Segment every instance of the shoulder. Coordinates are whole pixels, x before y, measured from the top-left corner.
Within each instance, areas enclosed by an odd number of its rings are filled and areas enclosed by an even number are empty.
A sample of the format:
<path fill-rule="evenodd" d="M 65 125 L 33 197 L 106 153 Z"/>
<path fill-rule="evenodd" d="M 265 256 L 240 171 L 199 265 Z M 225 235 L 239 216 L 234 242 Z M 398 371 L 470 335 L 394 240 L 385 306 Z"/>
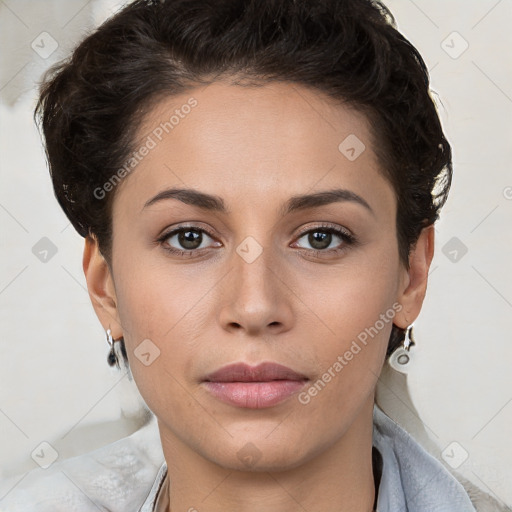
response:
<path fill-rule="evenodd" d="M 136 512 L 145 500 L 164 459 L 161 447 L 156 420 L 152 415 L 148 422 L 133 434 L 89 453 L 57 462 L 47 469 L 35 469 L 10 481 L 11 488 L 0 501 L 0 512 L 56 512 L 73 510 L 79 512 L 99 512 L 97 510 L 115 512 Z"/>
<path fill-rule="evenodd" d="M 407 510 L 413 511 L 434 510 L 439 511 L 450 510 L 450 512 L 511 512 L 511 509 L 499 503 L 493 498 L 459 475 L 454 475 L 437 459 L 430 454 L 407 432 L 399 425 L 384 413 L 376 404 L 374 408 L 374 445 L 380 450 L 384 463 L 384 473 L 387 469 L 387 482 L 389 487 L 394 486 L 391 499 L 396 499 L 407 506 Z M 396 493 L 397 486 L 402 488 L 403 492 Z M 383 492 L 387 495 L 387 490 L 384 486 Z"/>

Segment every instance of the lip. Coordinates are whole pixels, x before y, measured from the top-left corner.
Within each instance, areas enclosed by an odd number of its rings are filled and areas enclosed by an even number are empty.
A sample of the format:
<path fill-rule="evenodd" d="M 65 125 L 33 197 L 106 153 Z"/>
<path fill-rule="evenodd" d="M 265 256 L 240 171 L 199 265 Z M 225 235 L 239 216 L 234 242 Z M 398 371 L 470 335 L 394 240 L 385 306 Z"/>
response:
<path fill-rule="evenodd" d="M 203 382 L 206 389 L 219 400 L 238 407 L 252 409 L 258 409 L 270 407 L 282 402 L 303 388 L 309 378 L 285 366 L 275 363 L 266 362 L 255 366 L 251 366 L 245 363 L 236 363 L 228 365 L 206 376 Z"/>

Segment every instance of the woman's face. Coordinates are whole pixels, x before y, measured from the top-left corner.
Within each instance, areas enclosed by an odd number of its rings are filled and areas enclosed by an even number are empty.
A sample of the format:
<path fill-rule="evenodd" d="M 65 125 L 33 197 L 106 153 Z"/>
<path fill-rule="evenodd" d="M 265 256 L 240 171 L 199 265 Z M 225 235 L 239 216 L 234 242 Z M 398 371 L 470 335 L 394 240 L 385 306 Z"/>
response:
<path fill-rule="evenodd" d="M 139 162 L 117 188 L 113 205 L 112 274 L 105 272 L 102 284 L 90 265 L 88 281 L 93 294 L 103 286 L 96 308 L 104 326 L 111 326 L 115 337 L 124 335 L 130 366 L 141 395 L 158 418 L 163 442 L 180 447 L 227 468 L 281 469 L 294 467 L 337 445 L 363 409 L 369 412 L 393 322 L 403 327 L 417 315 L 423 296 L 416 283 L 429 267 L 421 254 L 408 272 L 399 261 L 396 228 L 396 201 L 392 187 L 379 170 L 366 118 L 353 110 L 332 104 L 322 95 L 297 85 L 276 82 L 259 88 L 235 86 L 218 82 L 160 102 L 140 126 Z M 290 370 L 269 366 L 252 369 L 263 363 L 274 363 Z M 224 371 L 217 371 L 233 364 L 248 365 Z M 98 247 L 86 249 L 86 260 Z"/>

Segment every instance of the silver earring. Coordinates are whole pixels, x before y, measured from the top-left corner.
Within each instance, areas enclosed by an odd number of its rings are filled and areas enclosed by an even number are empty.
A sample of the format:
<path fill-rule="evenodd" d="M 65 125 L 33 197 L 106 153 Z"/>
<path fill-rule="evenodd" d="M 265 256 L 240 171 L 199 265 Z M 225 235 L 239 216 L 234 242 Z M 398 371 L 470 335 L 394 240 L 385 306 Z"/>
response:
<path fill-rule="evenodd" d="M 115 341 L 112 336 L 111 329 L 107 329 L 106 334 L 107 342 L 110 348 L 107 358 L 107 360 L 108 364 L 112 367 L 116 365 L 119 369 L 119 362 L 117 356 L 115 352 L 114 345 Z"/>
<path fill-rule="evenodd" d="M 118 340 L 113 339 L 110 328 L 106 332 L 107 342 L 110 348 L 107 358 L 107 362 L 111 367 L 116 366 L 120 370 L 120 364 L 119 362 L 122 358 L 129 380 L 132 381 L 133 377 L 129 365 L 127 357 L 126 350 L 124 342 L 124 337 L 120 337 Z M 117 346 L 114 344 L 118 342 Z"/>
<path fill-rule="evenodd" d="M 405 374 L 407 374 L 411 366 L 411 364 L 414 358 L 414 353 L 409 350 L 415 344 L 412 333 L 413 326 L 411 324 L 405 331 L 405 336 L 402 345 L 395 349 L 388 360 L 391 367 L 396 371 Z"/>

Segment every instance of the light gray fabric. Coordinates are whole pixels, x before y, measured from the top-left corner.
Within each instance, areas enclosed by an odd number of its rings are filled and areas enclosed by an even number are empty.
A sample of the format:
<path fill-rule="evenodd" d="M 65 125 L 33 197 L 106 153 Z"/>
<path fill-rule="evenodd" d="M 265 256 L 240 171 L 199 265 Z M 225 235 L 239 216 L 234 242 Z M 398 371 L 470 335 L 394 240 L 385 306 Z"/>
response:
<path fill-rule="evenodd" d="M 164 460 L 156 418 L 153 414 L 148 423 L 131 435 L 83 455 L 56 462 L 47 469 L 38 468 L 2 483 L 0 495 L 0 512 L 136 512 L 145 500 L 159 470 Z"/>
<path fill-rule="evenodd" d="M 33 470 L 14 486 L 0 502 L 0 512 L 153 512 L 160 488 L 167 470 L 161 447 L 156 420 L 153 416 L 148 424 L 130 436 L 87 454 L 54 463 L 50 468 Z M 464 488 L 447 470 L 441 463 L 426 452 L 419 444 L 376 405 L 374 411 L 373 443 L 383 457 L 383 469 L 377 504 L 377 512 L 476 512 Z"/>
<path fill-rule="evenodd" d="M 383 471 L 378 495 L 377 512 L 476 512 L 464 488 L 447 470 L 441 463 L 429 454 L 406 432 L 385 414 L 379 407 L 375 405 L 374 410 L 373 443 L 383 457 Z"/>
<path fill-rule="evenodd" d="M 167 466 L 165 461 L 160 468 L 156 478 L 151 489 L 147 498 L 142 506 L 138 512 L 155 512 L 159 494 L 159 492 L 162 487 L 165 477 L 167 473 Z"/>

